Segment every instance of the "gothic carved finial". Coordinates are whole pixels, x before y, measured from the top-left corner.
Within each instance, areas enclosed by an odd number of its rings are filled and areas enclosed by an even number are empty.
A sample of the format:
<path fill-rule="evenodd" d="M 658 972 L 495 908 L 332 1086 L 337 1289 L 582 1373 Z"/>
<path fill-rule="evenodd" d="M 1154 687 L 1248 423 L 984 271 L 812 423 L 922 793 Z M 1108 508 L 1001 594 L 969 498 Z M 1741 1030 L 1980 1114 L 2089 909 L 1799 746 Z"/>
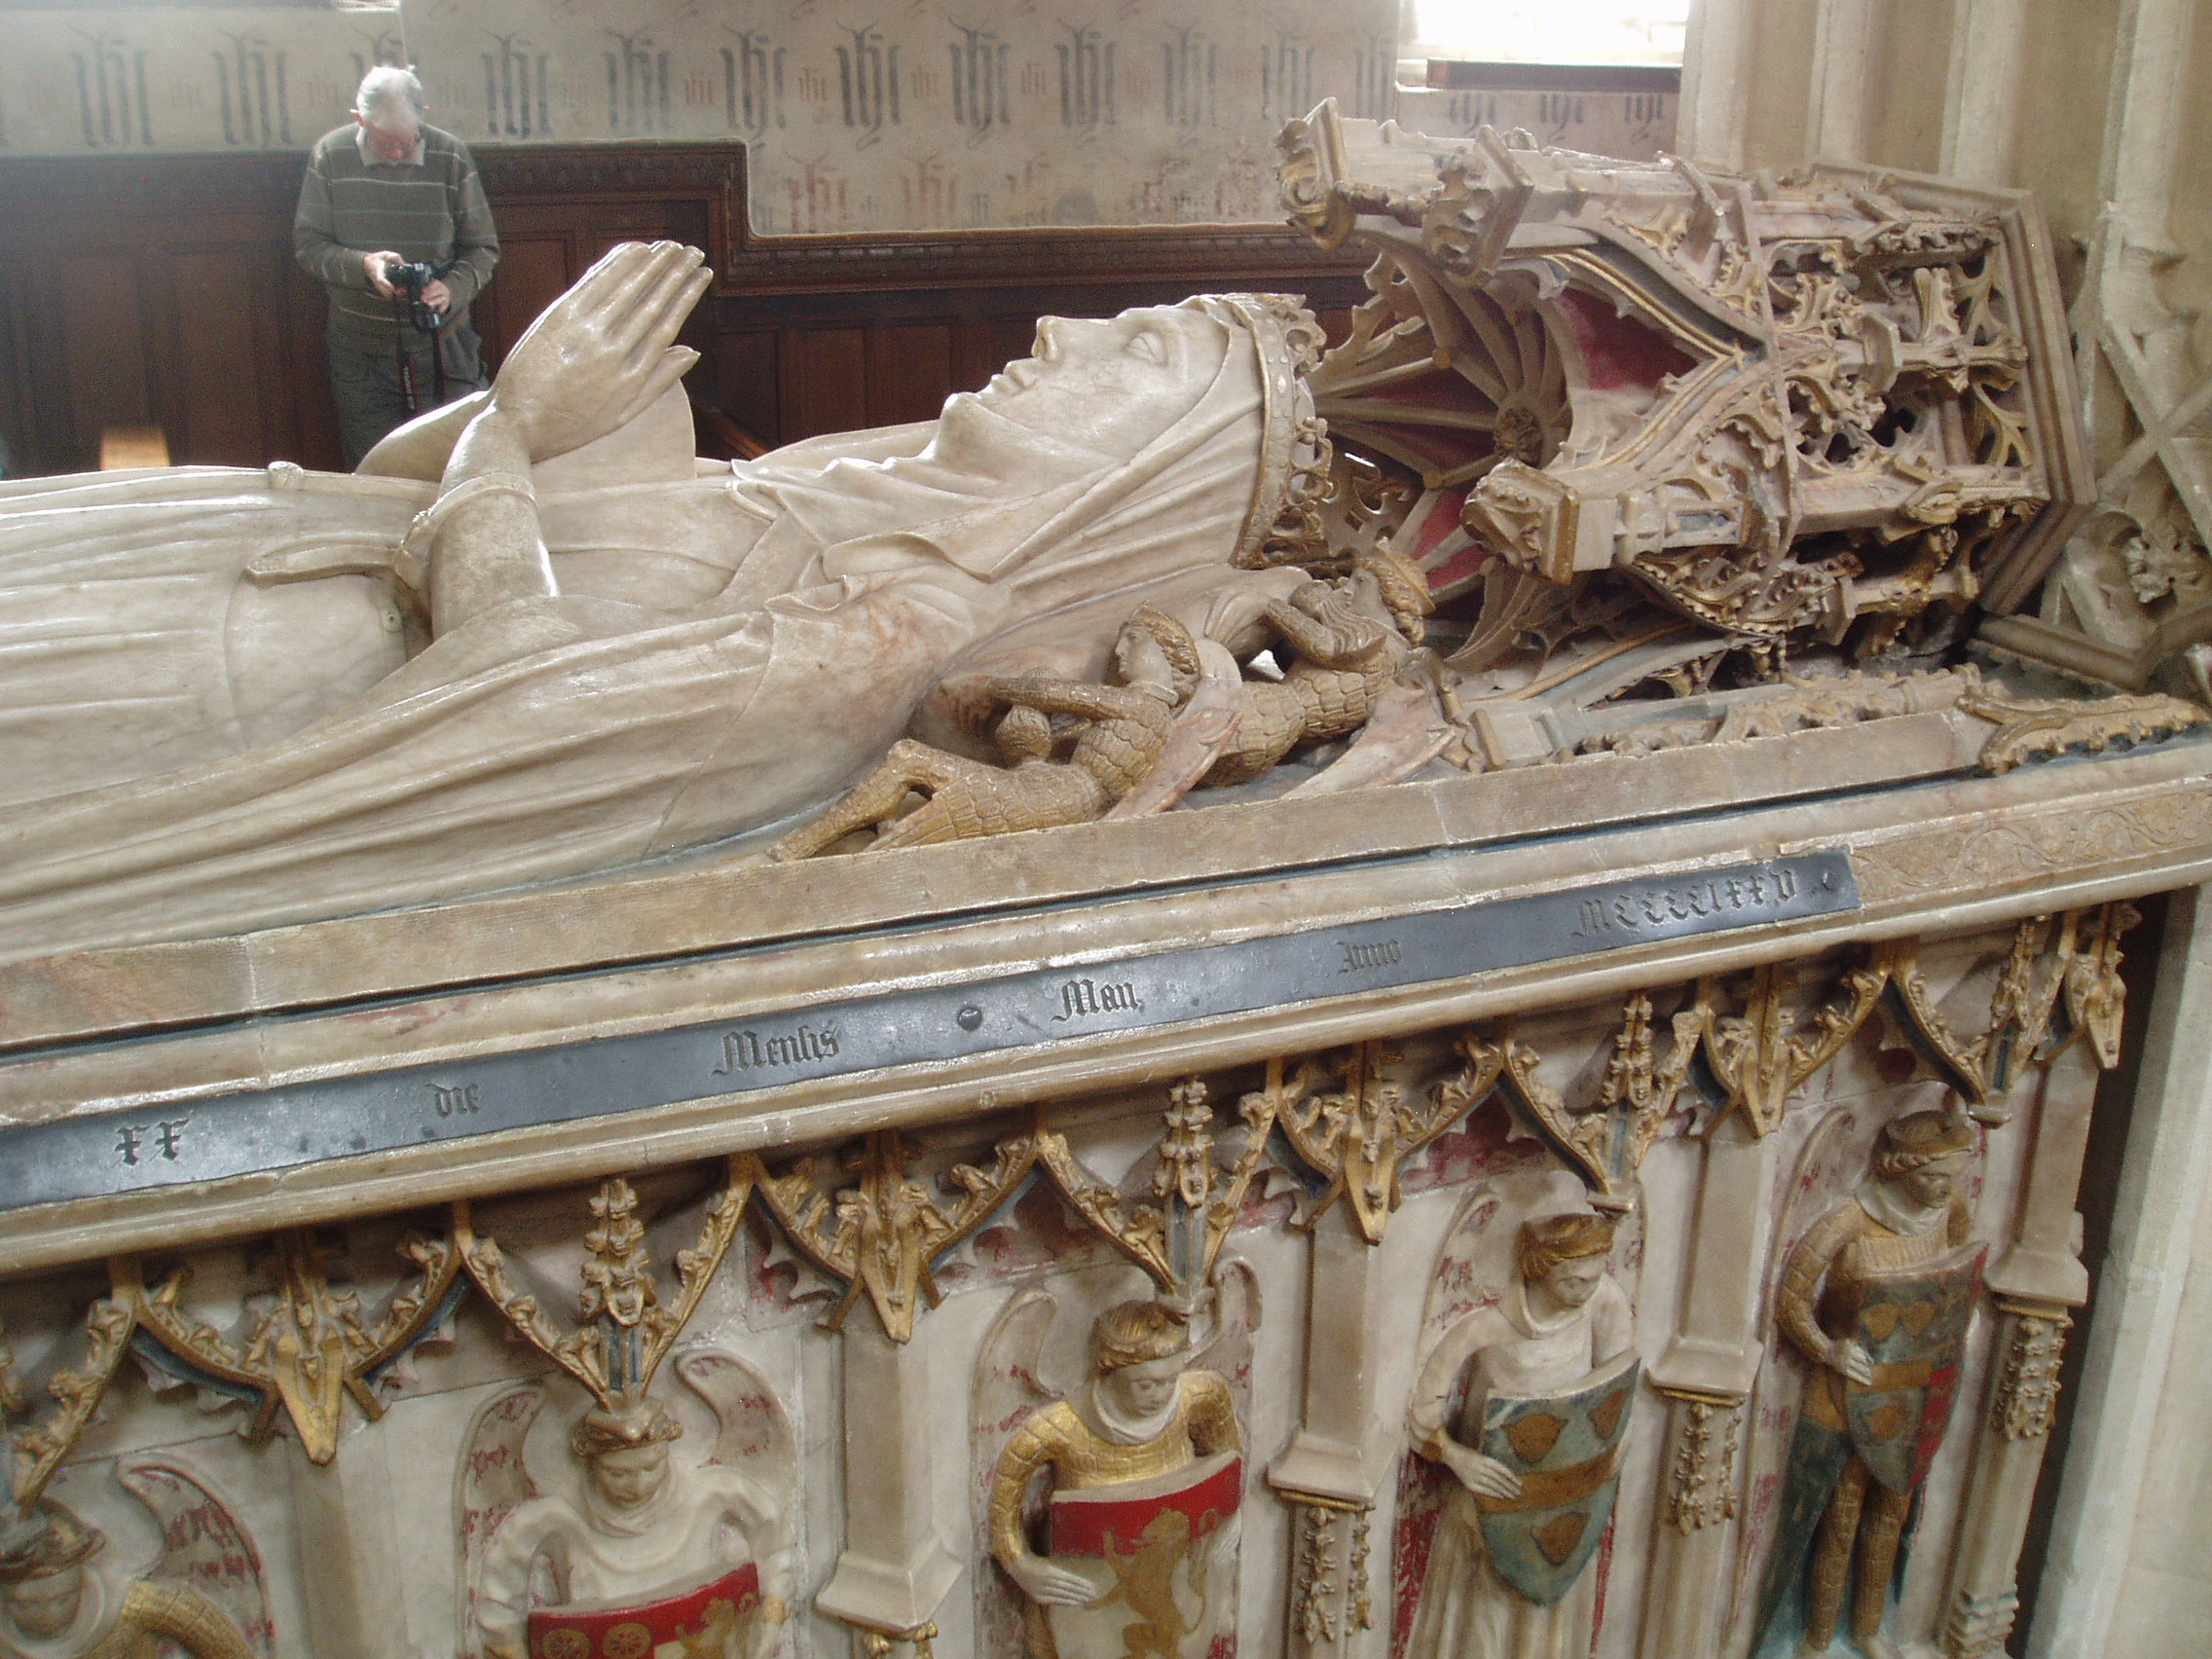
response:
<path fill-rule="evenodd" d="M 368 1378 L 428 1333 L 457 1300 L 460 1252 L 453 1240 L 410 1233 L 397 1249 L 413 1269 L 413 1277 L 394 1292 L 381 1315 L 370 1320 L 355 1292 L 332 1287 L 328 1267 L 333 1252 L 306 1229 L 293 1229 L 276 1235 L 269 1269 L 276 1293 L 271 1306 L 240 1344 L 189 1313 L 181 1300 L 191 1272 L 181 1267 L 149 1290 L 138 1258 L 121 1258 L 113 1266 L 114 1301 L 129 1309 L 134 1325 L 160 1351 L 154 1362 L 182 1381 L 211 1382 L 259 1396 L 247 1433 L 254 1440 L 269 1434 L 282 1412 L 312 1462 L 327 1463 L 335 1456 L 349 1396 L 368 1420 L 380 1419 L 385 1408 Z"/>
<path fill-rule="evenodd" d="M 455 1207 L 455 1250 L 471 1278 L 519 1333 L 589 1392 L 603 1411 L 617 1415 L 642 1405 L 652 1378 L 693 1313 L 709 1281 L 733 1242 L 747 1200 L 761 1173 L 752 1154 L 729 1159 L 723 1188 L 711 1204 L 697 1242 L 675 1256 L 678 1281 L 674 1303 L 663 1304 L 632 1188 L 619 1176 L 604 1181 L 589 1202 L 593 1223 L 584 1235 L 588 1258 L 580 1268 L 579 1327 L 565 1333 L 512 1278 L 498 1241 L 477 1234 L 465 1199 Z"/>
<path fill-rule="evenodd" d="M 1539 1076 L 1542 1055 L 1520 1040 L 1514 1021 L 1504 1021 L 1494 1042 L 1462 1038 L 1462 1051 L 1494 1070 L 1495 1082 L 1523 1124 L 1581 1179 L 1599 1210 L 1619 1213 L 1632 1208 L 1638 1171 L 1678 1102 L 1701 1040 L 1714 1023 L 1710 1000 L 1702 994 L 1689 1000 L 1672 1018 L 1673 1038 L 1665 1060 L 1658 1059 L 1653 1034 L 1653 1006 L 1649 993 L 1637 992 L 1624 1003 L 1611 1052 L 1595 1095 L 1584 1105 L 1573 1104 Z"/>
<path fill-rule="evenodd" d="M 1188 1311 L 1203 1297 L 1251 1181 L 1265 1158 L 1268 1136 L 1288 1101 L 1305 1091 L 1305 1067 L 1286 1084 L 1281 1060 L 1271 1060 L 1266 1088 L 1242 1096 L 1238 1110 L 1247 1133 L 1234 1163 L 1223 1164 L 1214 1134 L 1215 1115 L 1202 1081 L 1191 1078 L 1172 1088 L 1151 1190 L 1158 1203 L 1133 1202 L 1117 1187 L 1097 1179 L 1082 1166 L 1063 1136 L 1040 1124 L 1034 1137 L 1037 1159 L 1071 1207 L 1117 1249 L 1152 1276 L 1168 1305 Z"/>
<path fill-rule="evenodd" d="M 1037 1161 L 1033 1134 L 1001 1142 L 992 1167 L 956 1166 L 947 1177 L 962 1196 L 946 1206 L 929 1184 L 908 1175 L 909 1150 L 896 1129 L 873 1132 L 844 1160 L 858 1177 L 853 1185 L 828 1192 L 819 1160 L 807 1157 L 783 1173 L 760 1177 L 759 1196 L 795 1248 L 818 1269 L 845 1285 L 844 1295 L 824 1323 L 838 1331 L 863 1294 L 868 1297 L 885 1333 L 895 1342 L 910 1341 L 919 1305 L 937 1306 L 940 1296 L 930 1264 L 983 1225 Z"/>
<path fill-rule="evenodd" d="M 1493 1090 L 1505 1060 L 1501 1053 L 1465 1036 L 1457 1047 L 1464 1064 L 1457 1073 L 1433 1085 L 1425 1098 L 1408 1099 L 1404 1085 L 1387 1074 L 1401 1054 L 1381 1043 L 1360 1044 L 1325 1068 L 1304 1065 L 1298 1075 L 1303 1085 L 1284 1096 L 1280 1105 L 1280 1124 L 1296 1156 L 1329 1182 L 1304 1219 L 1309 1227 L 1341 1199 L 1347 1201 L 1362 1238 L 1379 1244 L 1401 1198 L 1400 1179 L 1404 1162 L 1463 1118 Z M 1339 1089 L 1310 1093 L 1310 1079 L 1331 1069 L 1342 1079 Z"/>
<path fill-rule="evenodd" d="M 2095 910 L 2067 913 L 2061 949 L 2067 952 L 2064 984 L 2066 1014 L 2074 1030 L 2085 1037 L 2100 1068 L 2109 1071 L 2120 1062 L 2126 991 L 2120 973 L 2121 938 L 2141 920 L 2141 911 L 2125 902 L 2102 905 Z"/>
<path fill-rule="evenodd" d="M 1741 1014 L 1714 1017 L 1705 1033 L 1705 1053 L 1714 1077 L 1727 1092 L 1730 1109 L 1740 1113 L 1754 1135 L 1763 1136 L 1781 1125 L 1789 1098 L 1802 1084 L 1835 1056 L 1874 1011 L 1887 981 L 1887 973 L 1874 964 L 1845 973 L 1840 998 L 1822 1007 L 1807 1022 L 1790 1014 L 1787 1000 L 1796 981 L 1791 969 L 1767 963 L 1752 973 Z M 1700 1001 L 1717 998 L 1708 980 L 1700 985 Z"/>

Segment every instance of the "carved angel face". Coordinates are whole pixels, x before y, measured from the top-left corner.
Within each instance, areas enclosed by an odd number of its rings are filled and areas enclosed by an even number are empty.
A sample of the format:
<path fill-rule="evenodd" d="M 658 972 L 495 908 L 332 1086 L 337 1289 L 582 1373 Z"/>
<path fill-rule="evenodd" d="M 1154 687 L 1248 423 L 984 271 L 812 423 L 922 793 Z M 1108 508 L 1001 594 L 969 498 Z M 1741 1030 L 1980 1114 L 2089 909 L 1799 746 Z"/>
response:
<path fill-rule="evenodd" d="M 1105 321 L 1051 317 L 1040 321 L 1033 355 L 1011 363 L 977 393 L 957 395 L 946 404 L 938 446 L 940 454 L 962 448 L 977 407 L 1060 442 L 1106 456 L 1131 457 L 1184 415 L 1211 383 L 1227 346 L 1227 330 L 1202 313 L 1161 307 L 1131 311 Z"/>
<path fill-rule="evenodd" d="M 42 1639 L 59 1636 L 76 1622 L 83 1596 L 85 1567 L 74 1566 L 0 1587 L 0 1605 L 16 1629 L 28 1638 Z"/>
<path fill-rule="evenodd" d="M 590 1460 L 590 1475 L 603 1498 L 615 1509 L 631 1509 L 643 1504 L 656 1496 L 668 1479 L 670 1448 L 667 1442 L 662 1441 L 602 1453 Z"/>
<path fill-rule="evenodd" d="M 1101 1376 L 1096 1385 L 1109 1410 L 1125 1419 L 1145 1420 L 1165 1410 L 1174 1399 L 1186 1361 L 1182 1354 L 1173 1355 L 1122 1367 Z"/>
<path fill-rule="evenodd" d="M 1552 1300 L 1563 1308 L 1580 1308 L 1588 1304 L 1604 1274 L 1605 1260 L 1603 1256 L 1572 1257 L 1562 1261 L 1546 1274 L 1541 1282 Z"/>
<path fill-rule="evenodd" d="M 1907 1171 L 1897 1178 L 1897 1185 L 1914 1203 L 1931 1210 L 1948 1204 L 1969 1164 L 1969 1154 L 1960 1152 L 1945 1156 Z"/>

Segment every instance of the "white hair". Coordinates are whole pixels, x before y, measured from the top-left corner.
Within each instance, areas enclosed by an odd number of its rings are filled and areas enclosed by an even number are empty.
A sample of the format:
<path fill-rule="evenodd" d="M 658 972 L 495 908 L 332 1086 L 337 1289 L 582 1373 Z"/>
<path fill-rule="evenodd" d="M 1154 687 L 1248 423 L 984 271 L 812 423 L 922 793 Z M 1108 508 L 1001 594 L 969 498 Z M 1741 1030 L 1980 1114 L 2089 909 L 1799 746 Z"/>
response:
<path fill-rule="evenodd" d="M 358 88 L 354 106 L 364 119 L 374 122 L 381 116 L 404 115 L 410 127 L 421 127 L 425 111 L 424 90 L 418 77 L 408 68 L 392 65 L 379 65 L 367 71 Z"/>

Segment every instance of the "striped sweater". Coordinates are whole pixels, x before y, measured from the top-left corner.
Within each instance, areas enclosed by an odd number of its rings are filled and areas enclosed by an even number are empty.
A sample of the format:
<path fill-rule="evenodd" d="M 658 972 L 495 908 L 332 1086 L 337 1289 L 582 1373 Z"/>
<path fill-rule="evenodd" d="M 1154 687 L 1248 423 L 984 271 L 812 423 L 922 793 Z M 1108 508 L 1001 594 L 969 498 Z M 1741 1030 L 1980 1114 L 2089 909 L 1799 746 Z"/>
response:
<path fill-rule="evenodd" d="M 448 323 L 465 322 L 469 304 L 490 278 L 499 257 L 498 236 L 467 146 L 452 135 L 424 125 L 415 161 L 393 166 L 375 161 L 360 142 L 361 128 L 350 125 L 323 136 L 312 151 L 295 216 L 294 252 L 302 268 L 324 283 L 330 298 L 329 334 L 334 341 L 389 351 L 398 328 L 391 302 L 376 292 L 361 262 L 363 252 L 387 250 L 442 268 L 454 300 Z"/>

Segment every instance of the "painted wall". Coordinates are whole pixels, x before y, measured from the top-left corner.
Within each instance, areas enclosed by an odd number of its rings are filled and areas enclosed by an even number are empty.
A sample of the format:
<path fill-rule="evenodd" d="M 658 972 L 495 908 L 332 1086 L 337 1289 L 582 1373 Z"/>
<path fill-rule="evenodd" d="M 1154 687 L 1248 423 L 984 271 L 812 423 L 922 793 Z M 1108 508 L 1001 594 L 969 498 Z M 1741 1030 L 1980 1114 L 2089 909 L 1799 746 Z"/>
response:
<path fill-rule="evenodd" d="M 1273 222 L 1272 138 L 1282 122 L 1333 94 L 1353 115 L 1387 115 L 1392 92 L 1396 0 L 1079 0 L 1048 9 L 1031 0 L 921 0 L 900 7 L 778 0 L 743 5 L 677 0 L 411 0 L 399 9 L 0 11 L 0 155 L 302 149 L 345 117 L 352 87 L 370 62 L 413 60 L 422 69 L 437 122 L 474 144 L 568 144 L 661 138 L 728 139 L 751 145 L 755 228 L 768 234 L 1045 225 Z"/>

